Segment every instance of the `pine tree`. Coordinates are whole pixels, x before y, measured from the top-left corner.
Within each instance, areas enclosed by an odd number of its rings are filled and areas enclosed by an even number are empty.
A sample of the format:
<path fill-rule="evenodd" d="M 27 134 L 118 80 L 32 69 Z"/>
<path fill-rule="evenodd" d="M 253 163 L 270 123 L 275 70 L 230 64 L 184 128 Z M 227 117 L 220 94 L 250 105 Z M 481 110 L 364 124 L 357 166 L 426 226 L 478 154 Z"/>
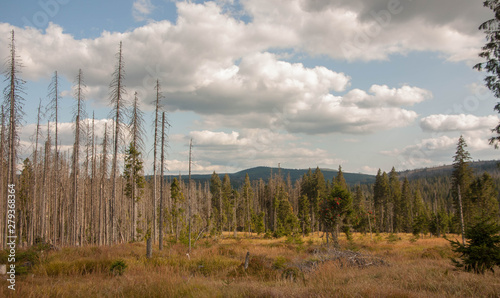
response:
<path fill-rule="evenodd" d="M 299 225 L 298 220 L 288 199 L 288 195 L 284 190 L 283 186 L 279 186 L 279 187 L 275 195 L 277 203 L 277 226 L 275 230 L 275 237 L 289 236 L 298 231 Z"/>
<path fill-rule="evenodd" d="M 470 187 L 473 177 L 472 169 L 470 168 L 469 163 L 471 161 L 471 157 L 469 153 L 466 149 L 467 145 L 462 135 L 460 137 L 457 144 L 457 149 L 453 158 L 452 187 L 452 192 L 454 199 L 455 210 L 458 218 L 460 218 L 460 209 L 458 195 L 458 189 L 460 189 L 464 222 L 464 228 L 465 230 L 473 218 L 473 206 L 470 197 Z"/>
<path fill-rule="evenodd" d="M 479 30 L 485 31 L 487 43 L 482 47 L 482 51 L 478 56 L 487 60 L 483 62 L 474 65 L 474 69 L 481 71 L 484 69 L 490 74 L 485 77 L 485 84 L 493 93 L 496 98 L 500 98 L 500 64 L 499 60 L 500 56 L 500 37 L 498 33 L 500 26 L 500 2 L 497 0 L 487 0 L 483 2 L 484 6 L 494 11 L 495 17 L 486 21 L 479 26 Z M 493 143 L 498 150 L 500 139 L 500 122 L 492 131 L 498 135 L 489 139 L 491 145 Z M 497 103 L 493 109 L 500 113 L 500 102 Z"/>
<path fill-rule="evenodd" d="M 497 219 L 499 212 L 499 203 L 497 199 L 498 195 L 496 188 L 495 183 L 492 177 L 486 172 L 479 177 L 474 180 L 471 185 L 471 199 L 473 208 L 472 212 L 473 222 L 479 221 L 482 219 Z"/>
<path fill-rule="evenodd" d="M 338 171 L 336 176 L 333 181 L 333 187 L 338 186 L 346 190 L 349 190 L 348 186 L 343 175 L 342 168 L 339 164 L 339 166 Z"/>
<path fill-rule="evenodd" d="M 379 168 L 376 178 L 374 186 L 374 206 L 376 217 L 376 222 L 377 220 L 376 226 L 379 232 L 387 231 L 387 216 L 386 211 L 387 211 L 386 207 L 390 193 L 389 180 L 386 172 L 381 173 L 381 171 Z"/>
<path fill-rule="evenodd" d="M 228 174 L 225 174 L 222 181 L 221 195 L 222 197 L 222 212 L 223 216 L 222 221 L 222 226 L 227 223 L 227 230 L 230 231 L 231 229 L 230 225 L 231 225 L 233 214 L 233 205 L 232 194 L 233 190 L 231 185 L 230 178 Z"/>
<path fill-rule="evenodd" d="M 298 209 L 298 218 L 301 230 L 303 236 L 307 236 L 311 230 L 310 229 L 310 216 L 309 209 L 310 211 L 309 201 L 308 197 L 306 195 L 302 195 L 299 200 Z"/>
<path fill-rule="evenodd" d="M 131 200 L 132 204 L 132 232 L 131 236 L 133 241 L 137 241 L 137 202 L 141 201 L 142 194 L 145 184 L 145 180 L 143 172 L 143 162 L 141 158 L 141 153 L 137 150 L 132 141 L 125 153 L 125 158 L 124 177 L 126 182 L 125 191 L 126 196 Z"/>
<path fill-rule="evenodd" d="M 320 208 L 320 219 L 324 226 L 326 232 L 332 236 L 334 246 L 338 247 L 338 233 L 341 228 L 349 239 L 350 235 L 349 219 L 352 215 L 353 210 L 352 207 L 352 198 L 349 192 L 338 185 L 336 185 L 328 197 L 322 201 Z"/>
<path fill-rule="evenodd" d="M 402 232 L 409 233 L 413 231 L 413 222 L 412 201 L 412 197 L 409 180 L 405 177 L 403 184 L 401 196 L 400 207 L 401 213 L 403 221 L 401 224 Z"/>
<path fill-rule="evenodd" d="M 389 201 L 387 204 L 387 212 L 388 216 L 389 232 L 399 232 L 401 229 L 401 222 L 404 220 L 401 216 L 400 204 L 401 196 L 401 187 L 398 174 L 393 166 L 389 175 L 389 184 L 390 192 Z"/>
<path fill-rule="evenodd" d="M 179 239 L 180 233 L 184 226 L 185 218 L 184 214 L 185 210 L 183 207 L 183 204 L 185 200 L 184 196 L 181 190 L 180 184 L 176 177 L 174 178 L 171 184 L 170 189 L 171 197 L 172 201 L 171 214 L 172 221 L 174 226 L 176 241 Z"/>
<path fill-rule="evenodd" d="M 244 209 L 244 228 L 249 232 L 247 233 L 251 233 L 251 227 L 253 211 L 252 205 L 253 197 L 253 191 L 250 183 L 250 179 L 248 174 L 246 174 L 245 179 L 244 186 L 243 184 L 242 194 Z"/>

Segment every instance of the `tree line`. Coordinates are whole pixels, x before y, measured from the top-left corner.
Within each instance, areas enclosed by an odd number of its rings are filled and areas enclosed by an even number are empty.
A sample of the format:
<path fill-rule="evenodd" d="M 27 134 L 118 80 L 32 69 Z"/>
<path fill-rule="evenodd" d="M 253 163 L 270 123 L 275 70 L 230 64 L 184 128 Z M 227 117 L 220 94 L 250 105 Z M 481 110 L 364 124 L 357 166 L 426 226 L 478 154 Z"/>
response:
<path fill-rule="evenodd" d="M 336 177 L 329 181 L 325 179 L 319 167 L 295 181 L 281 175 L 280 171 L 271 174 L 270 178 L 251 181 L 248 174 L 240 187 L 233 187 L 227 174 L 221 179 L 215 171 L 209 181 L 192 183 L 179 178 L 167 179 L 165 173 L 169 123 L 161 104 L 163 98 L 160 81 L 156 80 L 153 117 L 153 149 L 145 146 L 144 114 L 141 109 L 139 95 L 136 91 L 130 104 L 126 99 L 124 56 L 120 42 L 109 87 L 110 121 L 105 123 L 103 137 L 97 137 L 94 116 L 88 118 L 84 105 L 86 89 L 83 70 L 78 70 L 74 82 L 74 142 L 72 151 L 61 152 L 58 132 L 59 116 L 59 77 L 56 70 L 48 90 L 47 121 L 46 131 L 42 132 L 43 106 L 39 103 L 32 150 L 28 158 L 23 159 L 20 174 L 16 172 L 19 148 L 19 131 L 22 124 L 24 98 L 20 59 L 16 54 L 14 32 L 12 31 L 9 57 L 5 73 L 8 84 L 5 88 L 0 121 L 0 191 L 2 195 L 1 214 L 6 214 L 7 185 L 15 183 L 17 192 L 16 215 L 16 226 L 19 243 L 31 245 L 41 242 L 49 242 L 55 245 L 109 245 L 121 242 L 139 241 L 150 238 L 162 248 L 165 241 L 194 243 L 205 235 L 223 237 L 223 232 L 265 233 L 269 238 L 321 232 L 336 245 L 339 233 L 345 233 L 349 239 L 353 231 L 365 233 L 431 233 L 438 236 L 448 233 L 460 233 L 460 214 L 466 226 L 471 224 L 479 217 L 491 217 L 498 221 L 498 197 L 495 178 L 486 173 L 475 177 L 468 164 L 471 159 L 462 136 L 458 141 L 452 176 L 412 180 L 400 176 L 393 167 L 388 174 L 379 170 L 374 184 L 347 185 L 340 166 Z M 145 178 L 143 153 L 149 149 L 153 151 L 153 175 Z M 2 215 L 0 230 L 7 231 L 6 217 Z M 5 248 L 7 232 L 0 240 Z"/>

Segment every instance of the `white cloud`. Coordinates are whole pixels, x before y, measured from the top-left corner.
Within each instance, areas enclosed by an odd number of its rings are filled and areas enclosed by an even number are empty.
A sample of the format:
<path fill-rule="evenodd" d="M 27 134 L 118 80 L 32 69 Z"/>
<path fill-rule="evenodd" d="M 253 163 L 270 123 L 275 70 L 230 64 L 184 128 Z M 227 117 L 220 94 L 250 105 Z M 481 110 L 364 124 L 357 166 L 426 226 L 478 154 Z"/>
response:
<path fill-rule="evenodd" d="M 375 23 L 370 11 L 378 12 L 380 1 L 371 6 L 361 1 L 340 5 L 322 1 L 307 2 L 302 0 L 282 1 L 245 0 L 241 2 L 252 21 L 245 23 L 224 12 L 223 6 L 231 5 L 231 1 L 208 2 L 201 4 L 186 2 L 177 2 L 178 19 L 175 25 L 167 21 L 153 22 L 125 33 L 103 32 L 98 38 L 77 40 L 57 25 L 51 23 L 44 32 L 30 28 L 24 29 L 16 28 L 17 46 L 25 68 L 23 78 L 31 80 L 48 78 L 55 69 L 71 82 L 81 66 L 86 78 L 88 98 L 103 105 L 108 103 L 108 87 L 115 64 L 114 56 L 118 48 L 118 42 L 122 40 L 126 74 L 125 84 L 130 97 L 137 90 L 142 101 L 150 103 L 154 93 L 153 84 L 158 77 L 161 81 L 168 111 L 193 111 L 202 115 L 202 122 L 208 130 L 227 127 L 231 129 L 254 128 L 310 134 L 341 133 L 364 134 L 411 124 L 418 117 L 417 113 L 406 108 L 433 97 L 429 90 L 405 85 L 397 89 L 386 85 L 372 85 L 368 91 L 358 89 L 348 90 L 351 79 L 348 75 L 321 66 L 307 67 L 302 64 L 280 61 L 279 55 L 266 52 L 272 49 L 297 48 L 313 54 L 327 55 L 334 58 L 346 59 L 340 45 L 358 32 L 372 28 Z M 406 9 L 401 14 L 410 13 L 411 17 L 402 19 L 395 15 L 389 25 L 367 44 L 365 49 L 349 58 L 361 60 L 384 59 L 392 53 L 406 53 L 410 51 L 439 51 L 449 59 L 463 55 L 477 42 L 477 34 L 453 28 L 448 23 L 435 20 L 428 22 L 419 13 Z M 151 1 L 135 1 L 133 10 L 146 15 L 152 12 Z M 12 26 L 0 23 L 0 43 L 6 44 Z M 226 141 L 240 142 L 242 131 L 230 136 Z M 8 56 L 6 48 L 0 48 L 0 57 Z M 152 106 L 142 105 L 146 110 Z"/>
<path fill-rule="evenodd" d="M 289 1 L 273 0 L 244 0 L 243 4 L 257 28 L 276 28 L 276 31 L 268 30 L 268 35 L 278 36 L 288 36 L 282 40 L 282 47 L 298 47 L 312 54 L 319 55 L 327 55 L 333 58 L 351 60 L 375 60 L 386 59 L 393 54 L 405 54 L 412 51 L 436 51 L 442 53 L 449 61 L 477 60 L 477 50 L 483 41 L 480 31 L 468 29 L 467 25 L 475 28 L 488 17 L 487 11 L 476 3 L 461 0 L 460 5 L 453 1 L 419 1 L 415 2 L 399 1 L 399 6 L 394 9 L 388 9 L 388 1 L 316 1 L 294 0 Z M 469 16 L 464 11 L 470 12 Z"/>
<path fill-rule="evenodd" d="M 406 85 L 398 89 L 389 87 L 385 85 L 375 85 L 370 86 L 369 92 L 373 94 L 373 96 L 362 90 L 356 89 L 352 90 L 344 96 L 343 102 L 347 104 L 351 103 L 361 107 L 371 107 L 390 106 L 394 107 L 405 106 L 410 106 L 428 99 L 432 98 L 432 94 L 430 91 L 415 87 L 408 86 Z"/>
<path fill-rule="evenodd" d="M 397 167 L 403 169 L 409 169 L 417 167 L 430 166 L 434 166 L 444 164 L 450 164 L 455 153 L 459 136 L 455 134 L 453 135 L 437 135 L 416 141 L 414 145 L 408 145 L 401 149 L 396 149 L 380 152 L 384 155 L 395 157 L 398 164 Z M 494 158 L 496 152 L 493 149 L 489 144 L 487 139 L 491 137 L 490 131 L 471 131 L 463 133 L 463 136 L 468 146 L 466 148 L 474 159 L 476 154 Z"/>
<path fill-rule="evenodd" d="M 147 16 L 151 14 L 155 7 L 151 2 L 151 0 L 135 0 L 132 7 L 132 14 L 134 18 L 135 21 L 144 21 L 147 17 Z"/>
<path fill-rule="evenodd" d="M 174 136 L 178 142 L 186 142 L 189 138 L 193 138 L 193 155 L 194 160 L 203 161 L 205 166 L 218 167 L 218 172 L 230 172 L 235 170 L 257 166 L 275 166 L 279 163 L 287 167 L 300 167 L 304 165 L 318 165 L 326 167 L 335 167 L 345 162 L 344 160 L 334 157 L 324 149 L 314 148 L 299 142 L 300 140 L 293 136 L 288 134 L 276 133 L 266 129 L 243 129 L 239 132 L 233 131 L 230 133 L 206 130 L 200 131 L 193 131 L 187 136 Z M 231 158 L 227 159 L 229 153 Z"/>
<path fill-rule="evenodd" d="M 442 132 L 447 131 L 462 131 L 485 130 L 489 130 L 496 126 L 499 121 L 498 117 L 494 115 L 484 116 L 482 117 L 469 114 L 449 115 L 438 114 L 425 117 L 420 120 L 420 125 L 423 130 L 426 131 Z"/>

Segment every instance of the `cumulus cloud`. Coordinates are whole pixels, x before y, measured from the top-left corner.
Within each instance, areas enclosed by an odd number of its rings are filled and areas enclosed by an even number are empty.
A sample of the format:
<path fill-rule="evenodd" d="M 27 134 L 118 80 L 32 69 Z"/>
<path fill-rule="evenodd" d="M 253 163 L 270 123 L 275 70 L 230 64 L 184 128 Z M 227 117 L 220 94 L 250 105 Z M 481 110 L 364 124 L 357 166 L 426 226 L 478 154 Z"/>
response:
<path fill-rule="evenodd" d="M 426 166 L 434 166 L 444 164 L 450 164 L 452 161 L 452 157 L 455 153 L 459 135 L 435 135 L 431 137 L 416 141 L 415 144 L 406 146 L 401 149 L 396 149 L 380 152 L 384 155 L 395 157 L 398 164 L 398 168 L 405 169 Z M 484 156 L 490 156 L 494 158 L 494 152 L 489 144 L 488 140 L 491 136 L 491 132 L 487 131 L 471 131 L 463 133 L 463 136 L 468 146 L 466 148 L 474 159 L 475 154 L 480 154 Z"/>
<path fill-rule="evenodd" d="M 242 3 L 258 28 L 278 28 L 278 32 L 271 31 L 267 33 L 289 37 L 283 41 L 316 55 L 327 55 L 336 59 L 355 60 L 375 60 L 386 59 L 393 54 L 405 54 L 412 51 L 436 51 L 442 53 L 450 61 L 477 60 L 477 50 L 483 41 L 481 34 L 476 30 L 477 26 L 489 16 L 488 11 L 472 1 L 460 0 L 460 5 L 451 0 L 442 1 L 386 1 L 382 0 L 372 1 L 331 1 L 319 0 L 315 1 L 293 0 L 289 1 L 273 0 L 246 0 Z M 398 5 L 389 5 L 394 2 Z"/>
<path fill-rule="evenodd" d="M 499 121 L 498 117 L 494 115 L 484 116 L 482 117 L 469 114 L 449 115 L 438 114 L 425 117 L 420 120 L 420 124 L 421 128 L 425 131 L 439 132 L 452 131 L 462 131 L 485 130 L 489 130 L 497 125 Z"/>
<path fill-rule="evenodd" d="M 406 106 L 410 106 L 428 99 L 432 98 L 432 94 L 430 91 L 416 87 L 412 87 L 406 85 L 398 89 L 396 88 L 390 88 L 385 85 L 372 85 L 369 90 L 370 94 L 362 90 L 356 89 L 352 90 L 344 96 L 344 103 L 348 104 L 352 103 L 360 107 L 365 107 L 369 108 L 371 107 L 390 106 L 395 107 Z"/>
<path fill-rule="evenodd" d="M 194 159 L 203 161 L 205 166 L 211 165 L 218 168 L 218 171 L 229 172 L 238 169 L 264 165 L 269 166 L 276 166 L 279 162 L 285 167 L 300 167 L 304 165 L 318 165 L 328 167 L 334 167 L 346 161 L 336 158 L 324 149 L 317 148 L 313 148 L 300 142 L 296 137 L 289 134 L 273 132 L 267 129 L 243 129 L 239 131 L 226 132 L 205 130 L 201 131 L 192 131 L 188 136 L 182 136 L 178 135 L 173 137 L 180 142 L 188 142 L 189 137 L 193 139 L 194 149 Z M 229 151 L 231 155 L 231 160 L 227 158 Z"/>
<path fill-rule="evenodd" d="M 161 81 L 166 107 L 169 111 L 194 111 L 202 116 L 202 122 L 210 128 L 268 128 L 296 133 L 319 134 L 335 132 L 364 134 L 411 124 L 418 117 L 417 113 L 406 108 L 433 97 L 429 91 L 413 86 L 391 87 L 384 85 L 373 85 L 369 90 L 349 89 L 351 79 L 349 75 L 321 66 L 312 67 L 280 60 L 280 56 L 269 52 L 273 49 L 299 49 L 311 54 L 319 54 L 342 59 L 346 58 L 341 45 L 360 32 L 368 30 L 377 24 L 370 11 L 379 12 L 386 1 L 368 4 L 364 1 L 341 2 L 292 0 L 288 1 L 241 0 L 242 9 L 251 19 L 246 23 L 225 12 L 222 6 L 231 5 L 231 1 L 207 2 L 200 4 L 189 2 L 177 2 L 178 19 L 175 24 L 166 21 L 152 22 L 127 32 L 103 32 L 98 38 L 77 40 L 56 24 L 50 24 L 44 32 L 32 28 L 16 29 L 17 46 L 25 68 L 23 79 L 34 80 L 49 77 L 55 69 L 69 81 L 73 81 L 79 67 L 83 69 L 87 86 L 87 98 L 98 104 L 107 105 L 109 88 L 119 42 L 123 41 L 126 76 L 125 84 L 130 98 L 137 90 L 145 110 L 150 109 L 156 78 Z M 363 50 L 349 58 L 356 60 L 384 59 L 392 53 L 406 53 L 410 51 L 438 51 L 450 59 L 460 60 L 477 40 L 478 35 L 452 28 L 450 24 L 468 18 L 462 13 L 446 22 L 425 20 L 422 6 L 414 10 L 405 8 L 400 14 L 410 14 L 407 20 L 394 13 L 391 22 L 364 46 Z M 144 14 L 151 13 L 151 1 L 139 0 L 134 3 L 134 10 Z M 7 44 L 11 25 L 0 23 L 0 43 Z M 7 48 L 0 48 L 0 56 L 8 57 Z"/>

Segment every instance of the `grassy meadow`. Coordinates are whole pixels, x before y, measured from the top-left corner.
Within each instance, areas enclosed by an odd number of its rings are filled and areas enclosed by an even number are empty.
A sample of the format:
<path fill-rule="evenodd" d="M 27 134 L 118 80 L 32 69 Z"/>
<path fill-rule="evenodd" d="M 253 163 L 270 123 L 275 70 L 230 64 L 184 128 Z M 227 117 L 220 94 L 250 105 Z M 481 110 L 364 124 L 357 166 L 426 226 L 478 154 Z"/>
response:
<path fill-rule="evenodd" d="M 500 297 L 500 274 L 488 272 L 483 276 L 456 270 L 449 259 L 454 255 L 447 240 L 440 238 L 422 238 L 417 240 L 408 234 L 391 235 L 387 234 L 373 235 L 354 234 L 353 241 L 340 238 L 341 252 L 325 246 L 325 241 L 316 234 L 308 237 L 270 239 L 239 232 L 238 238 L 226 237 L 217 241 L 210 239 L 199 239 L 188 257 L 186 244 L 168 242 L 160 252 L 155 245 L 152 259 L 146 259 L 146 242 L 100 247 L 71 247 L 48 251 L 43 249 L 16 252 L 18 259 L 23 259 L 17 268 L 21 273 L 16 278 L 16 292 L 10 290 L 4 277 L 0 282 L 0 297 L 325 297 L 345 296 L 350 297 Z M 244 269 L 246 252 L 250 252 L 248 268 Z M 6 260 L 4 251 L 0 258 Z"/>

